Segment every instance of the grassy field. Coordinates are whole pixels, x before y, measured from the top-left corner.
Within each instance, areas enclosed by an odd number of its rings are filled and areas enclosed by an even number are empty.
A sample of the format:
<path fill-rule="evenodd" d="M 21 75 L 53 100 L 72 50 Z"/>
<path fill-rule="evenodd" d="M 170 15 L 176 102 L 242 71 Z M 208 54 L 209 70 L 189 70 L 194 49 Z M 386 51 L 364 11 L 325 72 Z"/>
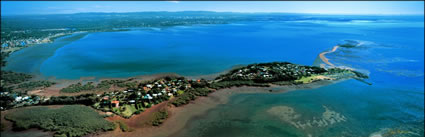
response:
<path fill-rule="evenodd" d="M 73 137 L 86 135 L 92 133 L 99 131 L 106 131 L 115 129 L 115 124 L 107 121 L 100 115 L 92 109 L 86 106 L 78 105 L 66 105 L 60 108 L 38 107 L 34 107 L 21 109 L 9 114 L 5 115 L 5 119 L 9 120 L 14 122 L 14 130 L 25 130 L 31 128 L 38 128 L 44 130 L 51 131 L 55 132 L 55 136 L 62 136 Z"/>
<path fill-rule="evenodd" d="M 323 75 L 312 75 L 308 77 L 303 77 L 300 79 L 294 81 L 297 82 L 302 82 L 304 84 L 310 83 L 318 80 L 332 79 Z"/>
<path fill-rule="evenodd" d="M 121 115 L 124 117 L 129 117 L 138 110 L 135 108 L 135 105 L 125 105 L 123 106 L 125 110 L 121 112 Z"/>

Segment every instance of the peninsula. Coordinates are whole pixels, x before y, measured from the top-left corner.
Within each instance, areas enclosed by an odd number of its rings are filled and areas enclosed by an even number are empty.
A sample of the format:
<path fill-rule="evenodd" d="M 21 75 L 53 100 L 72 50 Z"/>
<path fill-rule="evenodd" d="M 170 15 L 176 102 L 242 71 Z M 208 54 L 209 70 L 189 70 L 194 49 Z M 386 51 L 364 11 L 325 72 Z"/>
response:
<path fill-rule="evenodd" d="M 122 80 L 104 80 L 95 85 L 93 82 L 73 84 L 60 90 L 60 92 L 67 93 L 84 93 L 77 96 L 54 96 L 50 97 L 31 95 L 23 95 L 23 92 L 19 95 L 13 92 L 2 92 L 2 110 L 24 106 L 39 105 L 61 105 L 82 104 L 107 113 L 107 117 L 113 114 L 126 118 L 142 113 L 150 107 L 166 102 L 170 105 L 177 107 L 187 104 L 200 96 L 208 96 L 208 94 L 217 90 L 234 87 L 248 86 L 255 87 L 268 87 L 273 85 L 282 86 L 297 85 L 306 84 L 323 80 L 332 81 L 351 78 L 360 79 L 368 78 L 368 76 L 350 69 L 333 68 L 325 69 L 320 67 L 299 65 L 286 62 L 273 62 L 269 63 L 252 64 L 242 67 L 237 68 L 217 77 L 213 80 L 197 79 L 189 79 L 179 76 L 167 76 L 147 81 L 138 81 L 133 78 Z M 22 121 L 26 115 L 20 115 L 23 117 L 16 117 L 13 115 L 6 115 L 5 119 L 12 120 L 15 124 L 15 128 L 22 129 L 29 129 L 29 125 L 45 130 L 56 131 L 59 129 L 53 128 L 47 128 L 42 126 L 44 122 L 33 121 L 29 123 Z M 153 126 L 159 126 L 168 116 L 167 110 L 160 110 L 153 113 L 154 118 L 148 122 Z M 82 132 L 78 131 L 78 136 L 87 134 L 98 131 L 96 128 L 89 132 Z M 64 131 L 58 132 L 59 135 L 72 135 L 70 130 Z M 102 94 L 89 93 L 95 90 L 105 90 Z M 119 87 L 124 90 L 107 91 L 112 87 Z M 127 131 L 126 126 L 122 123 L 118 123 L 123 131 Z M 114 128 L 107 128 L 110 130 Z"/>

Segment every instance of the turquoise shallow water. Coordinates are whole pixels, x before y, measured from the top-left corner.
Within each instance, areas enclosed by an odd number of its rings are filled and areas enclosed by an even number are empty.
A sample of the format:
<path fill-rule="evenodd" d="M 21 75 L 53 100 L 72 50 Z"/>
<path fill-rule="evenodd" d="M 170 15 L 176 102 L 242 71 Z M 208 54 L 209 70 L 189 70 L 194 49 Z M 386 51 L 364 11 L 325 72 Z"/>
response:
<path fill-rule="evenodd" d="M 332 63 L 357 69 L 369 74 L 372 86 L 352 80 L 315 89 L 297 91 L 279 94 L 241 94 L 232 96 L 229 103 L 210 110 L 206 115 L 192 119 L 177 136 L 336 136 L 368 136 L 376 134 L 387 136 L 392 132 L 397 136 L 423 136 L 424 116 L 424 38 L 424 24 L 423 17 L 402 17 L 321 16 L 290 19 L 280 18 L 264 21 L 239 22 L 231 24 L 183 26 L 161 29 L 143 29 L 121 32 L 106 32 L 92 33 L 75 41 L 63 39 L 47 46 L 37 46 L 22 50 L 11 55 L 7 69 L 21 72 L 36 73 L 48 77 L 56 77 L 60 79 L 75 79 L 92 76 L 101 77 L 124 77 L 165 72 L 172 72 L 189 76 L 217 73 L 230 68 L 235 65 L 259 62 L 286 61 L 311 66 L 320 52 L 331 49 L 335 45 L 348 39 L 366 43 L 356 48 L 341 48 L 327 56 Z"/>
<path fill-rule="evenodd" d="M 1 68 L 7 70 L 12 70 L 18 72 L 28 73 L 35 74 L 40 74 L 40 69 L 41 65 L 45 60 L 54 55 L 56 50 L 68 44 L 72 43 L 72 42 L 85 36 L 87 34 L 85 33 L 76 33 L 76 34 L 65 36 L 57 39 L 52 43 L 42 44 L 29 47 L 20 50 L 12 54 L 6 59 L 7 61 L 7 65 L 5 68 Z"/>
<path fill-rule="evenodd" d="M 395 136 L 423 136 L 423 127 L 424 123 L 423 110 L 423 91 L 417 90 L 403 90 L 389 87 L 369 86 L 354 80 L 351 80 L 316 89 L 302 90 L 279 94 L 241 94 L 232 96 L 229 103 L 216 107 L 203 116 L 192 118 L 190 123 L 176 136 L 227 137 L 225 136 L 243 137 L 266 136 L 264 137 L 296 136 L 302 137 L 307 136 L 358 136 L 363 137 L 379 133 L 385 136 L 389 131 L 394 130 L 407 131 L 403 134 L 395 134 Z M 282 106 L 294 108 L 295 115 L 301 115 L 292 122 L 305 124 L 310 123 L 311 125 L 303 128 L 294 126 L 290 122 L 280 119 L 286 115 L 281 109 L 279 114 L 268 112 L 273 108 Z M 311 122 L 315 119 L 325 121 L 326 117 L 324 117 L 325 107 L 335 114 L 345 118 L 345 120 L 331 124 L 328 120 L 325 127 Z M 337 119 L 340 117 L 335 116 L 330 119 Z"/>

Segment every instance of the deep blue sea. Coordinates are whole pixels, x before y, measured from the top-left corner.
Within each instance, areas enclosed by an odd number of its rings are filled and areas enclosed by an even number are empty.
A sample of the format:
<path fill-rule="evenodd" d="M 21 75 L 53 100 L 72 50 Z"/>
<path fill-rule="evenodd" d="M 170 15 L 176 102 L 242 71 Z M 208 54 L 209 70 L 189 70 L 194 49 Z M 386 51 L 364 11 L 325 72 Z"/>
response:
<path fill-rule="evenodd" d="M 180 26 L 168 28 L 149 28 L 145 29 L 135 28 L 130 31 L 90 33 L 77 40 L 59 39 L 54 43 L 37 46 L 22 50 L 12 54 L 5 69 L 38 74 L 47 77 L 55 77 L 59 79 L 77 79 L 81 77 L 124 77 L 169 72 L 173 72 L 186 76 L 214 74 L 229 69 L 233 66 L 259 62 L 284 61 L 305 65 L 313 65 L 319 54 L 346 40 L 354 40 L 364 44 L 355 48 L 340 48 L 335 52 L 327 55 L 331 62 L 339 66 L 348 66 L 369 74 L 371 86 L 354 80 L 350 80 L 316 89 L 302 90 L 279 94 L 240 94 L 232 96 L 230 102 L 214 108 L 205 116 L 195 118 L 188 123 L 180 136 L 239 136 L 243 137 L 254 136 L 424 136 L 424 16 L 313 16 L 301 15 L 289 19 L 284 17 L 267 18 L 254 21 L 244 21 L 227 24 Z M 33 52 L 35 48 L 39 52 Z"/>

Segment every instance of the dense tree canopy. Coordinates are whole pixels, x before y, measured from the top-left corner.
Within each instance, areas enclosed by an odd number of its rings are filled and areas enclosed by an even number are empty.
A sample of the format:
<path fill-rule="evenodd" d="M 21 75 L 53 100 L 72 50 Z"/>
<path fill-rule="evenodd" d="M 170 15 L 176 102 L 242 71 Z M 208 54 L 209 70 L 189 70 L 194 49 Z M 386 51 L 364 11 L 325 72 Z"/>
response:
<path fill-rule="evenodd" d="M 38 128 L 50 131 L 54 131 L 56 136 L 61 136 L 74 137 L 86 135 L 98 131 L 102 131 L 113 130 L 116 126 L 112 123 L 107 121 L 100 115 L 89 107 L 77 105 L 72 105 L 68 106 L 64 106 L 60 108 L 37 107 L 31 108 L 27 108 L 19 110 L 11 114 L 6 115 L 5 118 L 14 122 L 14 130 L 23 130 L 31 128 Z M 78 111 L 78 114 L 74 113 Z"/>

